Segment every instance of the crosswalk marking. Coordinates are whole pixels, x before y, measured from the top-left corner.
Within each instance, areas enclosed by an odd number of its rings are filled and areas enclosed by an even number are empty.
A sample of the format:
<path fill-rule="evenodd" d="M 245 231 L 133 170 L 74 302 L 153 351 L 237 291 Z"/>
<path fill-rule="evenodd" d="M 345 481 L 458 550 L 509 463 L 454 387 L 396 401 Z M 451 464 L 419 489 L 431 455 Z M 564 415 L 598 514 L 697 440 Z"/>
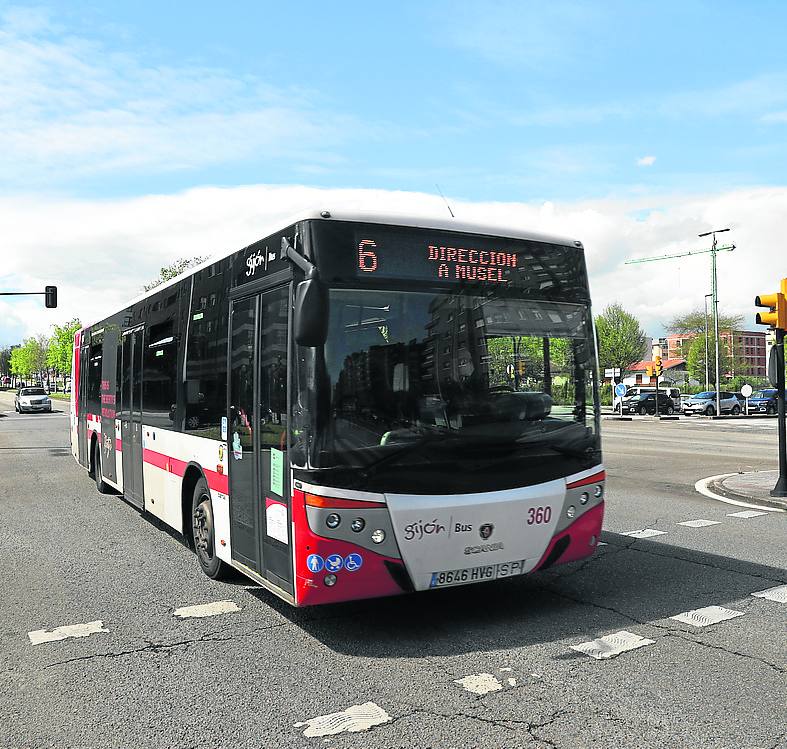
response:
<path fill-rule="evenodd" d="M 43 629 L 34 631 L 28 632 L 28 636 L 32 645 L 36 645 L 51 642 L 63 640 L 71 638 L 79 638 L 86 637 L 92 634 L 109 632 L 109 630 L 103 627 L 103 620 L 92 621 L 92 622 L 61 626 L 49 631 Z"/>
<path fill-rule="evenodd" d="M 687 521 L 677 523 L 678 525 L 695 528 L 705 527 L 720 524 L 720 521 L 714 521 L 703 519 L 699 519 L 695 520 Z"/>
<path fill-rule="evenodd" d="M 782 603 L 787 603 L 787 584 L 784 584 L 750 594 L 755 597 L 762 598 Z"/>
<path fill-rule="evenodd" d="M 587 642 L 570 646 L 574 650 L 599 660 L 603 660 L 618 656 L 622 653 L 649 645 L 656 642 L 624 630 Z"/>
<path fill-rule="evenodd" d="M 172 613 L 179 618 L 201 618 L 223 614 L 237 612 L 241 610 L 237 604 L 231 601 L 220 601 L 211 603 L 199 605 L 195 605 L 178 608 Z"/>
<path fill-rule="evenodd" d="M 699 628 L 704 627 L 744 615 L 744 612 L 729 609 L 719 606 L 713 605 L 698 609 L 687 611 L 671 617 L 670 618 Z"/>

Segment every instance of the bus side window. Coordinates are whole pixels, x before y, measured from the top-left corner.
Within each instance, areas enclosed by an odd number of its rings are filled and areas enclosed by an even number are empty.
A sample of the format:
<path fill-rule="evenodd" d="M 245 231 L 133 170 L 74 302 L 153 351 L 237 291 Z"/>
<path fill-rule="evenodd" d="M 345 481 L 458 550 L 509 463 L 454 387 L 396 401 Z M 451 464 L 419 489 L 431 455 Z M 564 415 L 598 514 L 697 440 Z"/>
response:
<path fill-rule="evenodd" d="M 228 307 L 225 286 L 227 281 L 219 263 L 195 274 L 192 306 L 189 312 L 185 375 L 185 407 L 184 430 L 211 439 L 221 439 L 220 430 L 221 418 L 226 415 Z"/>

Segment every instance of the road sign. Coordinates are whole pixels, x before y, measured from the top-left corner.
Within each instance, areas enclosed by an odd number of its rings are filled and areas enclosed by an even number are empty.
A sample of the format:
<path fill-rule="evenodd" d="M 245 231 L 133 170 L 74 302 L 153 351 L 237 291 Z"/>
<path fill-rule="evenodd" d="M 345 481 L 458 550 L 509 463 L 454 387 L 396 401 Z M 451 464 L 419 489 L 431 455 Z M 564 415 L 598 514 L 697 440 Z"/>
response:
<path fill-rule="evenodd" d="M 621 397 L 625 396 L 627 388 L 625 384 L 619 382 L 615 387 L 614 391 L 616 396 Z"/>
<path fill-rule="evenodd" d="M 741 394 L 745 397 L 743 398 L 748 398 L 752 395 L 753 390 L 752 386 L 748 384 L 744 384 L 741 388 Z"/>

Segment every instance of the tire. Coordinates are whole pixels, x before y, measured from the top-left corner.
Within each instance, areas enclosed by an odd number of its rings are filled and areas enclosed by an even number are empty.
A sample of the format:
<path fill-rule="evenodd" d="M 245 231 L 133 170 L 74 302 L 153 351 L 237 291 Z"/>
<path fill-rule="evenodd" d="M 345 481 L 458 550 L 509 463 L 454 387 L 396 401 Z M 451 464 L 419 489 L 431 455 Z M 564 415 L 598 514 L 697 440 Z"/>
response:
<path fill-rule="evenodd" d="M 731 413 L 734 417 L 735 416 L 739 415 L 741 412 L 741 410 L 739 406 L 736 405 L 732 407 Z"/>
<path fill-rule="evenodd" d="M 705 415 L 708 416 L 715 416 L 716 414 L 715 407 L 711 406 L 708 406 L 705 411 Z"/>
<path fill-rule="evenodd" d="M 774 414 L 774 409 L 772 404 L 768 404 L 766 408 L 766 415 L 770 416 Z"/>
<path fill-rule="evenodd" d="M 646 414 L 646 410 L 644 406 L 640 406 L 637 411 L 638 414 L 640 415 L 644 415 Z"/>
<path fill-rule="evenodd" d="M 93 466 L 94 478 L 97 490 L 101 494 L 109 494 L 111 490 L 110 486 L 103 480 L 102 473 L 102 467 L 101 450 L 99 442 L 97 440 L 94 447 Z"/>
<path fill-rule="evenodd" d="M 668 404 L 666 411 L 667 415 L 672 415 L 674 414 L 674 410 L 673 406 L 669 405 Z"/>
<path fill-rule="evenodd" d="M 209 488 L 205 479 L 201 478 L 197 483 L 194 489 L 191 515 L 194 546 L 198 562 L 203 572 L 209 577 L 216 580 L 226 577 L 229 567 L 215 554 L 215 528 L 213 518 L 212 504 Z"/>

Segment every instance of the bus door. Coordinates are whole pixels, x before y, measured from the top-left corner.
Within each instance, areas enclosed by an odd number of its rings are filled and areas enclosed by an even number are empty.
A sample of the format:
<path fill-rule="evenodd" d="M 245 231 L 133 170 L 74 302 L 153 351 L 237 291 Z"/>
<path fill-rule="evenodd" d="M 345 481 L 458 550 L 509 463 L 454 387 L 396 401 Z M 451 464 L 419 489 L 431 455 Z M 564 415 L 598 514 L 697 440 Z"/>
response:
<path fill-rule="evenodd" d="M 230 321 L 228 442 L 230 456 L 229 480 L 232 550 L 232 557 L 288 592 L 293 592 L 291 518 L 287 448 L 287 357 L 289 286 L 283 286 L 263 293 L 233 300 Z"/>
<path fill-rule="evenodd" d="M 88 453 L 87 412 L 87 387 L 89 368 L 89 345 L 84 344 L 80 348 L 79 353 L 80 359 L 79 374 L 79 378 L 76 384 L 78 390 L 78 394 L 71 394 L 78 397 L 77 432 L 80 436 L 78 440 L 79 459 L 79 463 L 87 468 L 88 464 Z M 83 334 L 82 341 L 87 340 L 87 337 Z"/>
<path fill-rule="evenodd" d="M 142 358 L 144 341 L 144 327 L 137 328 L 123 332 L 121 339 L 122 351 L 122 360 L 120 382 L 121 403 L 119 404 L 118 417 L 121 427 L 123 479 L 123 492 L 126 499 L 139 509 L 143 509 L 144 500 L 143 487 L 143 455 L 141 413 Z"/>

